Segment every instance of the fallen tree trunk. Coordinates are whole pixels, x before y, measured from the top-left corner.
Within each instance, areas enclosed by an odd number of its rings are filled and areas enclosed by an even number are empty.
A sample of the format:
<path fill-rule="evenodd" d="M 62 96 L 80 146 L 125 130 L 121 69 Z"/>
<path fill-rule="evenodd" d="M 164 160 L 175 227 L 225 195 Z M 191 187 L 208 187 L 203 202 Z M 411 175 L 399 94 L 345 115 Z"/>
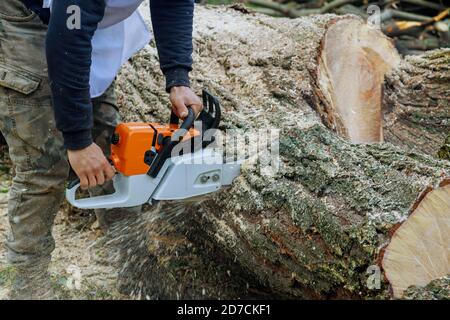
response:
<path fill-rule="evenodd" d="M 281 129 L 278 144 L 280 160 L 278 169 L 267 175 L 261 162 L 246 162 L 241 175 L 229 190 L 224 190 L 203 202 L 178 205 L 169 202 L 117 226 L 112 241 L 119 244 L 118 260 L 122 263 L 121 282 L 123 288 L 138 298 L 358 298 L 391 295 L 378 270 L 382 263 L 384 248 L 390 244 L 393 235 L 427 197 L 419 196 L 434 187 L 441 193 L 445 176 L 450 173 L 450 164 L 419 153 L 414 153 L 386 144 L 355 145 L 348 141 L 372 142 L 381 140 L 381 88 L 384 74 L 399 64 L 399 58 L 387 39 L 352 16 L 324 15 L 292 20 L 241 14 L 233 10 L 198 8 L 196 13 L 195 40 L 195 70 L 192 75 L 194 88 L 208 87 L 222 101 L 224 114 L 223 130 L 239 129 L 253 137 L 261 127 Z M 167 121 L 168 103 L 155 49 L 149 46 L 125 67 L 117 82 L 123 117 L 128 120 Z M 449 216 L 445 207 L 437 206 L 437 215 Z M 443 256 L 448 255 L 448 249 L 439 247 Z M 449 269 L 445 263 L 439 270 Z"/>
<path fill-rule="evenodd" d="M 384 129 L 386 141 L 405 147 L 434 155 L 440 150 L 450 132 L 450 48 L 441 50 L 432 51 L 422 56 L 411 56 L 404 60 L 399 67 L 388 74 L 384 87 L 383 101 L 385 118 Z"/>
<path fill-rule="evenodd" d="M 450 296 L 450 277 L 446 277 L 434 280 L 424 287 L 423 286 L 417 287 L 419 286 L 410 287 L 405 293 L 405 298 L 412 300 L 448 300 Z"/>

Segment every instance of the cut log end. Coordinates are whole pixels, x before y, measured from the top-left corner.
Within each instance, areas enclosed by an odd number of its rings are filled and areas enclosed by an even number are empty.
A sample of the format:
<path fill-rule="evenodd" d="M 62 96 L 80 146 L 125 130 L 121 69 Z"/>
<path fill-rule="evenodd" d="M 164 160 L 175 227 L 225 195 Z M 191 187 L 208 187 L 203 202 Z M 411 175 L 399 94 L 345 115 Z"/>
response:
<path fill-rule="evenodd" d="M 427 193 L 419 202 L 407 220 L 397 229 L 385 251 L 382 264 L 386 277 L 391 285 L 394 297 L 401 298 L 405 290 L 411 286 L 424 286 L 436 279 L 447 276 L 450 272 L 450 201 L 450 182 L 448 178 L 441 186 Z"/>
<path fill-rule="evenodd" d="M 390 41 L 378 31 L 358 19 L 344 19 L 338 21 L 330 26 L 322 42 L 322 50 L 319 57 L 318 86 L 321 93 L 325 114 L 326 124 L 351 141 L 357 143 L 382 142 L 382 114 L 381 110 L 382 84 L 386 73 L 399 64 L 400 58 L 396 50 Z"/>

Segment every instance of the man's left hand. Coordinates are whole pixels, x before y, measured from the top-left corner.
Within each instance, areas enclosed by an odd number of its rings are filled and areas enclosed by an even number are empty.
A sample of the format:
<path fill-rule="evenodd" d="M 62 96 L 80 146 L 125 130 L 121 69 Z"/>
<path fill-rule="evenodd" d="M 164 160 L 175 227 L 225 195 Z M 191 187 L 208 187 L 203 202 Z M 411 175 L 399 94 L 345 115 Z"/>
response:
<path fill-rule="evenodd" d="M 198 96 L 188 87 L 180 86 L 175 86 L 170 89 L 170 100 L 172 105 L 172 109 L 177 116 L 181 119 L 187 118 L 188 112 L 188 107 L 191 107 L 194 112 L 196 116 L 203 110 L 203 106 L 202 102 Z"/>

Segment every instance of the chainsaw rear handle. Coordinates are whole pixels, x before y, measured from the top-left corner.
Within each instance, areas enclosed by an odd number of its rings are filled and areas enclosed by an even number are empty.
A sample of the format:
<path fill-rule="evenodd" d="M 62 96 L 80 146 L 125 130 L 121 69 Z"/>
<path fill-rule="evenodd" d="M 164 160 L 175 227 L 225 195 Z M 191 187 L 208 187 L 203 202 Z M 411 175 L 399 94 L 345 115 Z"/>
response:
<path fill-rule="evenodd" d="M 80 187 L 80 183 L 79 179 L 72 181 L 68 186 L 66 190 L 66 200 L 73 206 L 82 209 L 94 209 L 105 208 L 107 209 L 119 207 L 131 207 L 140 205 L 146 202 L 150 198 L 150 193 L 146 190 L 141 188 L 142 183 L 129 183 L 129 178 L 121 175 L 114 175 L 116 176 L 112 179 L 115 192 L 113 194 L 77 199 L 76 195 L 78 190 Z M 130 178 L 135 180 L 135 177 Z"/>
<path fill-rule="evenodd" d="M 81 209 L 98 209 L 103 208 L 107 209 L 123 207 L 133 207 L 141 205 L 149 201 L 152 194 L 158 185 L 160 180 L 158 179 L 152 180 L 146 175 L 124 176 L 120 174 L 116 174 L 112 181 L 115 192 L 112 194 L 76 199 L 76 193 L 80 186 L 76 181 L 72 182 L 66 190 L 66 200 L 72 205 Z"/>
<path fill-rule="evenodd" d="M 69 183 L 67 187 L 67 189 L 73 189 L 76 185 L 78 189 L 79 186 L 80 188 L 80 184 L 81 182 L 79 178 L 76 178 L 76 179 L 70 182 Z M 109 159 L 108 160 L 111 166 L 113 166 L 113 162 Z"/>
<path fill-rule="evenodd" d="M 67 189 L 74 189 L 72 188 L 77 187 L 77 190 L 80 185 L 80 179 L 78 178 L 72 181 L 68 184 Z"/>

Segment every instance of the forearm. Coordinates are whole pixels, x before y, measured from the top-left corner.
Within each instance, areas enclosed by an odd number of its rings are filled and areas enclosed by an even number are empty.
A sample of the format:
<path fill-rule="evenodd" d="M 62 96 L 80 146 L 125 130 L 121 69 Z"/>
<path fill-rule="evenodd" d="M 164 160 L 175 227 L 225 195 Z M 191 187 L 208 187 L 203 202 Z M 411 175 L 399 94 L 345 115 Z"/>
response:
<path fill-rule="evenodd" d="M 194 0 L 151 0 L 150 3 L 152 20 L 155 39 L 159 55 L 161 68 L 166 78 L 166 89 L 169 90 L 174 86 L 189 86 L 189 72 L 192 68 L 192 40 L 193 22 Z"/>
<path fill-rule="evenodd" d="M 89 84 L 92 49 L 91 40 L 99 22 L 103 17 L 105 5 L 104 0 L 58 0 L 53 2 L 52 12 L 47 35 L 46 47 L 49 77 L 52 94 L 56 125 L 63 134 L 66 148 L 71 149 L 82 149 L 92 143 L 91 130 L 93 126 L 93 118 Z M 67 20 L 69 16 L 66 9 L 71 5 L 78 5 L 81 10 L 81 28 L 70 30 L 67 26 Z"/>

